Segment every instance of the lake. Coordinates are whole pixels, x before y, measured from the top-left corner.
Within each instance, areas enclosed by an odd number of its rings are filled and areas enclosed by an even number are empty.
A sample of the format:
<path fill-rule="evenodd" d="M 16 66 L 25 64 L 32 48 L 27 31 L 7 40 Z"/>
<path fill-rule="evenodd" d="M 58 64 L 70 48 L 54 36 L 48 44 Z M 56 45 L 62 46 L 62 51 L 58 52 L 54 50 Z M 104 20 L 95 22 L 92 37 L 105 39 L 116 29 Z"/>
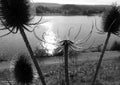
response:
<path fill-rule="evenodd" d="M 46 32 L 51 35 L 50 36 L 54 35 L 58 38 L 56 39 L 66 39 L 66 37 L 68 34 L 69 29 L 72 28 L 69 36 L 70 40 L 73 40 L 81 26 L 81 31 L 77 39 L 80 40 L 85 38 L 90 31 L 92 27 L 92 23 L 93 25 L 96 19 L 97 27 L 101 29 L 102 27 L 102 18 L 99 16 L 44 16 L 41 22 L 46 22 L 46 23 L 38 25 L 38 26 L 35 31 L 36 31 L 36 33 L 41 39 L 41 34 L 42 36 L 43 32 Z M 26 50 L 27 50 L 20 34 L 21 33 L 16 33 L 18 34 L 11 34 L 2 38 L 0 38 L 0 51 L 1 55 L 4 54 L 14 55 L 22 52 L 26 52 Z M 98 34 L 96 28 L 94 27 L 92 36 L 91 37 L 84 47 L 86 47 L 90 46 L 93 41 L 95 39 L 94 46 L 96 46 L 100 44 L 104 43 L 104 41 L 106 37 L 106 35 L 104 35 Z M 37 40 L 33 34 L 33 33 L 26 32 L 27 35 L 31 45 L 34 51 L 35 47 L 38 47 L 40 43 L 40 42 L 41 41 Z M 110 40 L 110 44 L 109 45 L 115 40 L 116 40 L 120 39 L 114 35 L 113 34 Z M 41 17 L 37 15 L 33 21 L 34 22 L 38 21 Z M 1 31 L 0 34 L 3 34 L 9 32 L 7 31 Z M 51 32 L 52 34 L 52 35 L 50 34 Z"/>

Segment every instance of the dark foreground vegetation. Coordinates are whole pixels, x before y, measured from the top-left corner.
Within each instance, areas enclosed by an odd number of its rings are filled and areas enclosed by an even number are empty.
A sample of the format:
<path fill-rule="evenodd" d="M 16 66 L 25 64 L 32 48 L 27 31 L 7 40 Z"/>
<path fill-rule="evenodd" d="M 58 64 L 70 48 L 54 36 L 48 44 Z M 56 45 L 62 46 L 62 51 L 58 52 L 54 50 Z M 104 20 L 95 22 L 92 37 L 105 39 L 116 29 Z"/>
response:
<path fill-rule="evenodd" d="M 118 41 L 114 41 L 114 42 L 111 47 L 110 50 L 115 51 L 120 51 L 120 42 Z"/>
<path fill-rule="evenodd" d="M 89 61 L 91 60 L 81 61 L 77 62 L 77 58 L 75 62 L 74 61 L 73 63 L 74 59 L 73 57 L 71 61 L 69 64 L 70 83 L 70 85 L 90 85 L 92 81 L 92 77 L 93 78 L 97 63 L 97 60 L 95 60 Z M 103 60 L 103 62 L 101 66 L 100 71 L 96 80 L 95 85 L 119 85 L 120 83 L 120 59 L 119 57 L 115 58 L 114 57 L 113 55 L 113 59 L 111 59 Z M 41 68 L 44 73 L 43 73 L 45 77 L 47 85 L 63 85 L 64 81 L 64 63 L 60 63 L 62 64 L 54 64 L 46 65 L 42 65 Z M 17 85 L 17 84 L 14 77 L 13 72 L 14 71 L 7 69 L 3 69 L 5 70 L 0 71 L 0 85 L 4 85 L 8 83 L 8 81 L 12 83 L 12 85 Z M 38 77 L 33 77 L 35 78 L 33 80 L 34 84 L 32 85 L 42 85 L 41 82 L 40 82 Z M 35 76 L 35 74 L 33 75 Z M 10 85 L 9 83 L 8 85 Z"/>
<path fill-rule="evenodd" d="M 116 5 L 118 4 L 113 4 L 110 9 L 110 10 L 103 7 L 104 8 L 100 8 L 89 6 L 84 6 L 80 7 L 77 5 L 63 5 L 55 9 L 57 7 L 53 7 L 51 11 L 50 8 L 39 7 L 36 8 L 36 12 L 41 14 L 42 15 L 50 13 L 56 13 L 64 15 L 91 15 L 99 13 L 105 12 L 102 18 L 102 22 L 103 28 L 100 30 L 92 24 L 91 30 L 87 36 L 86 35 L 86 39 L 80 40 L 76 40 L 81 30 L 80 28 L 78 32 L 74 37 L 74 40 L 69 40 L 71 28 L 68 30 L 68 35 L 66 35 L 66 39 L 64 40 L 59 40 L 58 43 L 54 43 L 48 42 L 45 40 L 44 35 L 46 35 L 46 33 L 42 35 L 42 39 L 41 39 L 35 34 L 35 30 L 36 26 L 40 24 L 42 17 L 38 22 L 34 23 L 30 23 L 32 15 L 30 13 L 30 5 L 28 0 L 0 0 L 0 9 L 1 15 L 0 19 L 1 21 L 1 25 L 2 25 L 0 30 L 6 30 L 9 32 L 5 34 L 0 36 L 1 37 L 7 36 L 8 35 L 12 33 L 13 34 L 17 34 L 19 31 L 29 53 L 29 57 L 28 55 L 20 55 L 18 59 L 16 59 L 12 69 L 8 69 L 8 68 L 4 69 L 3 70 L 1 66 L 0 80 L 1 79 L 0 83 L 4 85 L 4 84 L 8 83 L 10 85 L 119 85 L 120 83 L 120 58 L 119 56 L 115 57 L 116 54 L 111 58 L 109 54 L 107 54 L 108 59 L 104 57 L 107 47 L 110 38 L 112 34 L 117 36 L 120 37 L 120 13 L 119 6 Z M 56 45 L 60 48 L 60 54 L 56 52 L 52 55 L 51 56 L 62 56 L 63 62 L 61 62 L 46 64 L 43 62 L 41 63 L 40 59 L 37 58 L 40 56 L 50 56 L 44 52 L 44 51 L 38 50 L 34 52 L 33 51 L 30 44 L 25 31 L 32 32 L 36 38 L 42 42 L 51 44 Z M 80 53 L 85 52 L 83 48 L 79 45 L 84 44 L 88 41 L 92 34 L 93 30 L 93 27 L 97 29 L 99 33 L 103 34 L 107 33 L 107 36 L 103 45 L 102 50 L 100 45 L 97 50 L 98 50 L 100 54 L 97 58 L 90 60 L 92 59 L 88 57 L 85 61 L 84 57 L 83 60 L 80 60 L 76 57 L 81 57 Z M 110 50 L 119 51 L 118 46 L 120 46 L 119 43 L 114 43 Z M 31 31 L 29 27 L 33 28 Z M 84 51 L 79 51 L 82 49 Z M 90 53 L 89 55 L 86 56 L 90 56 Z M 4 61 L 6 60 L 1 60 Z"/>

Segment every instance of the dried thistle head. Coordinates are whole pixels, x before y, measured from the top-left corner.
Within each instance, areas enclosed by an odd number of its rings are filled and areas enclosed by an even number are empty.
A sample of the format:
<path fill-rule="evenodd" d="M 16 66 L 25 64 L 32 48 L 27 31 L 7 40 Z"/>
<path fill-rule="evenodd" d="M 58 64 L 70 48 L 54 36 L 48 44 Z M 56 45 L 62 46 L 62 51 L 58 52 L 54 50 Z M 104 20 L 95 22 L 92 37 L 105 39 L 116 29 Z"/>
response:
<path fill-rule="evenodd" d="M 30 20 L 29 5 L 29 4 L 28 0 L 0 0 L 1 8 L 2 18 L 6 26 L 8 26 L 8 28 L 11 27 L 15 28 L 16 27 L 20 27 L 24 25 L 28 24 L 28 23 Z"/>
<path fill-rule="evenodd" d="M 110 32 L 114 34 L 118 33 L 119 30 L 120 32 L 119 26 L 120 28 L 120 16 L 119 7 L 115 5 L 113 5 L 109 11 L 105 13 L 105 15 L 103 17 L 103 28 L 104 32 Z"/>
<path fill-rule="evenodd" d="M 33 79 L 33 72 L 31 64 L 27 57 L 25 55 L 21 55 L 15 63 L 14 74 L 16 81 L 20 84 L 25 85 L 23 84 L 28 84 L 32 83 Z"/>

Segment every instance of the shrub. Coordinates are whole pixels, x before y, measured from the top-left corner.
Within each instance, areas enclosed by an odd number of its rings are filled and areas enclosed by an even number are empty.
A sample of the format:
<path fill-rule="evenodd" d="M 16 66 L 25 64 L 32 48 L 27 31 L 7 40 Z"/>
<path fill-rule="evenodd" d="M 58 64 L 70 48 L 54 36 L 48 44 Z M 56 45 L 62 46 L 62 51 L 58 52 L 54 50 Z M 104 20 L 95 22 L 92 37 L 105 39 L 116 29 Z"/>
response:
<path fill-rule="evenodd" d="M 42 49 L 36 48 L 34 52 L 36 58 L 42 59 L 48 57 L 49 57 L 49 56 L 44 49 Z"/>
<path fill-rule="evenodd" d="M 120 43 L 118 41 L 114 41 L 114 42 L 111 47 L 110 50 L 113 51 L 120 51 Z"/>
<path fill-rule="evenodd" d="M 9 59 L 9 56 L 5 54 L 0 54 L 0 63 L 6 61 L 10 60 Z"/>

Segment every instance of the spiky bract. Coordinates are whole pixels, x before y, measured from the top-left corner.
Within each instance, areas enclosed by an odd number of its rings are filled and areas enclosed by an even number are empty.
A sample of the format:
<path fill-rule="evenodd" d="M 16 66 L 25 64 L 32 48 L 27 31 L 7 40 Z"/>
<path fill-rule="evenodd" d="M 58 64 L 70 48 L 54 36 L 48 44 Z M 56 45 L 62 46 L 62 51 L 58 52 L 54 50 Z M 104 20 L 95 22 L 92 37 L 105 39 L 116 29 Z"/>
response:
<path fill-rule="evenodd" d="M 24 25 L 28 24 L 29 20 L 30 20 L 29 5 L 28 0 L 0 0 L 1 8 L 2 18 L 5 23 L 5 25 L 9 28 L 10 27 L 14 27 L 12 28 L 16 27 L 20 27 Z"/>
<path fill-rule="evenodd" d="M 33 79 L 33 71 L 30 61 L 29 62 L 28 57 L 27 59 L 25 55 L 21 55 L 15 63 L 14 74 L 15 78 L 17 82 L 23 85 L 32 83 Z"/>
<path fill-rule="evenodd" d="M 103 28 L 104 32 L 112 32 L 110 33 L 116 34 L 119 30 L 120 32 L 119 26 L 120 28 L 120 16 L 119 7 L 115 5 L 113 5 L 111 9 L 107 12 L 105 14 L 103 17 Z"/>

